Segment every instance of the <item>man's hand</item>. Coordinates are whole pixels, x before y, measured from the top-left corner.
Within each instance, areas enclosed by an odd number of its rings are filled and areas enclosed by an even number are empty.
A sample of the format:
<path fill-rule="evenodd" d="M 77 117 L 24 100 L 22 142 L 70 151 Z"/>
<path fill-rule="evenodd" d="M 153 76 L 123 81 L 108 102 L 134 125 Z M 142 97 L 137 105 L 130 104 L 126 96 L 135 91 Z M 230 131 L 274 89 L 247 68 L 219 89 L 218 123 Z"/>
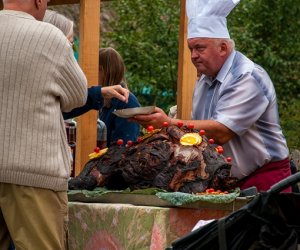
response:
<path fill-rule="evenodd" d="M 171 118 L 166 115 L 163 110 L 157 107 L 155 107 L 155 109 L 153 113 L 148 115 L 137 115 L 132 118 L 128 119 L 131 121 L 136 122 L 143 126 L 143 127 L 147 128 L 147 126 L 151 125 L 155 128 L 161 128 L 164 122 L 170 122 Z"/>
<path fill-rule="evenodd" d="M 113 98 L 116 98 L 126 103 L 128 102 L 129 92 L 129 90 L 125 88 L 124 88 L 120 85 L 112 85 L 114 86 L 110 86 L 102 87 L 101 89 L 101 93 L 104 99 L 109 100 Z"/>
<path fill-rule="evenodd" d="M 235 133 L 224 125 L 223 124 L 213 120 L 183 120 L 172 118 L 172 119 L 166 115 L 162 109 L 155 107 L 154 113 L 147 115 L 137 115 L 129 119 L 131 121 L 136 122 L 146 128 L 151 125 L 156 129 L 162 128 L 164 122 L 168 122 L 169 125 L 177 125 L 179 121 L 185 125 L 193 124 L 195 129 L 200 130 L 202 129 L 206 131 L 206 136 L 209 138 L 213 138 L 217 144 L 222 145 L 232 139 L 235 135 Z"/>

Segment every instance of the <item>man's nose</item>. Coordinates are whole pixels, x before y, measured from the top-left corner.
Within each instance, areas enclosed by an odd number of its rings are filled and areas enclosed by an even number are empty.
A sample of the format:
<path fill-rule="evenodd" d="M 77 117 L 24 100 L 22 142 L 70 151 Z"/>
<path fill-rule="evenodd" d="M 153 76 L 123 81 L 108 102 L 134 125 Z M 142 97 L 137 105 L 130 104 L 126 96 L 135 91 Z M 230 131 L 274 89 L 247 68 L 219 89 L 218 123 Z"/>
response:
<path fill-rule="evenodd" d="M 191 58 L 197 58 L 198 56 L 197 50 L 193 49 L 191 51 Z"/>

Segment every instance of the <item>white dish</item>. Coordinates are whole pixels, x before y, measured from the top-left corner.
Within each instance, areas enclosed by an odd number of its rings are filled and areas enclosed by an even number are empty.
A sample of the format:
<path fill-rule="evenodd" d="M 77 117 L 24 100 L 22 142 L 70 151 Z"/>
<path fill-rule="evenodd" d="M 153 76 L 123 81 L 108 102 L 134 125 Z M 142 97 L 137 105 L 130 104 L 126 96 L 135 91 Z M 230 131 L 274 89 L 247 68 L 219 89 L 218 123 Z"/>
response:
<path fill-rule="evenodd" d="M 114 114 L 120 117 L 124 118 L 128 118 L 132 117 L 136 115 L 145 115 L 150 114 L 154 112 L 155 106 L 147 106 L 145 107 L 141 107 L 131 108 L 116 110 L 112 112 Z"/>

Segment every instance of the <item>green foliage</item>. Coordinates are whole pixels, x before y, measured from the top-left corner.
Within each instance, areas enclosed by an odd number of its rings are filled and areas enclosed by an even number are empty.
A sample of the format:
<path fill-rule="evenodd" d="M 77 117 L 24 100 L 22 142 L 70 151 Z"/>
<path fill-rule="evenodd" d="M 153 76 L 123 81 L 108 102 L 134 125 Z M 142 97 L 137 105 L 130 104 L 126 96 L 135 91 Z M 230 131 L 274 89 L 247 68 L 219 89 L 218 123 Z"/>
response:
<path fill-rule="evenodd" d="M 247 55 L 254 61 L 262 66 L 266 69 L 274 83 L 279 99 L 283 101 L 287 99 L 300 97 L 299 61 L 300 53 L 300 30 L 299 32 L 300 22 L 298 17 L 300 13 L 300 0 L 294 0 L 277 1 L 271 0 L 253 0 L 251 1 L 241 1 L 240 3 L 230 16 L 228 21 L 232 31 L 231 33 L 237 44 L 238 49 Z"/>
<path fill-rule="evenodd" d="M 285 112 L 281 112 L 281 124 L 284 130 L 284 133 L 288 143 L 289 147 L 291 150 L 296 149 L 300 150 L 300 131 L 299 127 L 300 121 L 300 117 L 299 113 L 300 107 L 300 103 L 299 99 L 294 101 L 285 102 L 281 102 L 281 106 L 283 111 Z"/>
<path fill-rule="evenodd" d="M 120 52 L 124 59 L 127 70 L 126 75 L 130 90 L 136 94 L 142 105 L 156 105 L 166 109 L 171 105 L 175 104 L 176 87 L 177 79 L 178 44 L 179 26 L 179 0 L 175 1 L 157 0 L 119 0 L 117 1 L 112 1 L 110 6 L 116 14 L 116 18 L 109 23 L 110 27 L 113 32 L 107 32 L 102 37 L 102 46 L 110 45 L 114 47 Z"/>

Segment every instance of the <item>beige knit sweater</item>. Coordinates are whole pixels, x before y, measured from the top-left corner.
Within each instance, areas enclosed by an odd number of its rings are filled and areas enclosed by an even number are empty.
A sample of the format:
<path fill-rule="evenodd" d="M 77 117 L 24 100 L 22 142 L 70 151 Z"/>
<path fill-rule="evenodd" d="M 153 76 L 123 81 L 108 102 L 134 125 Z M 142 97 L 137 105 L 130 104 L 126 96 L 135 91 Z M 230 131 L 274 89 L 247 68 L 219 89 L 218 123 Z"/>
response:
<path fill-rule="evenodd" d="M 0 182 L 51 189 L 57 191 L 67 191 L 67 182 L 70 174 L 71 158 L 70 150 L 67 143 L 62 111 L 69 111 L 74 108 L 85 104 L 87 95 L 86 78 L 75 59 L 70 45 L 63 33 L 52 25 L 35 20 L 31 15 L 23 12 L 5 10 L 0 12 Z"/>

